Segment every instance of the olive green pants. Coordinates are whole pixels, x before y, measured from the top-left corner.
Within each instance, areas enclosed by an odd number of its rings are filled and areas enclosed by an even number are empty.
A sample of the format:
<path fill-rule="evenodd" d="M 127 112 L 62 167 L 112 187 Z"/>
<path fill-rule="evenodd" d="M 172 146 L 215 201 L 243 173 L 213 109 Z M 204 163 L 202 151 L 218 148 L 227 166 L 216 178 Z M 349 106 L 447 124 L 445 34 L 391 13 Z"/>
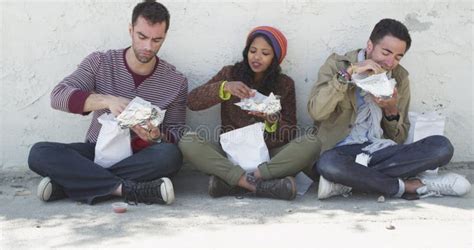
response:
<path fill-rule="evenodd" d="M 261 175 L 264 180 L 279 178 L 296 175 L 299 171 L 304 171 L 308 176 L 312 176 L 311 169 L 314 163 L 319 157 L 321 148 L 321 144 L 317 137 L 308 135 L 304 135 L 293 140 L 281 147 L 270 150 L 270 161 L 263 163 L 258 166 Z M 195 133 L 188 133 L 182 137 L 179 143 L 179 147 L 186 161 L 194 166 L 199 170 L 207 174 L 214 175 L 222 179 L 230 185 L 236 186 L 241 176 L 245 174 L 245 170 L 238 166 L 234 165 L 231 161 L 226 158 L 226 155 L 221 146 L 209 142 L 200 137 Z"/>

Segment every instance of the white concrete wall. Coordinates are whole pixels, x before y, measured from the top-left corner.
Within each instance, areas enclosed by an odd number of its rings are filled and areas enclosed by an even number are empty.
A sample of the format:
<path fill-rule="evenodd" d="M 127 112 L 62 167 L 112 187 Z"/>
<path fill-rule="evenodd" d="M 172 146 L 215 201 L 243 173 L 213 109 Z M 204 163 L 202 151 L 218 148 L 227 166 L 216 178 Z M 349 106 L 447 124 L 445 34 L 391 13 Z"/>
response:
<path fill-rule="evenodd" d="M 318 69 L 331 52 L 343 52 L 364 46 L 375 23 L 382 18 L 389 17 L 403 21 L 412 33 L 413 45 L 401 63 L 411 72 L 412 88 L 412 110 L 417 111 L 435 110 L 447 117 L 446 135 L 451 139 L 455 147 L 454 161 L 474 161 L 473 132 L 474 118 L 472 49 L 473 1 L 366 1 L 362 2 L 336 1 L 189 1 L 163 1 L 170 11 L 172 18 L 168 37 L 159 55 L 173 64 L 188 77 L 191 89 L 205 82 L 223 66 L 240 60 L 245 38 L 251 28 L 258 25 L 272 25 L 280 28 L 289 40 L 288 56 L 282 66 L 285 72 L 295 80 L 297 91 L 298 122 L 304 127 L 312 123 L 306 111 L 306 103 L 309 92 L 316 79 Z M 92 51 L 127 47 L 131 42 L 127 31 L 132 9 L 136 1 L 13 1 L 1 1 L 1 35 L 0 64 L 1 98 L 0 103 L 1 135 L 0 168 L 26 168 L 29 148 L 36 142 L 44 140 L 66 142 L 83 141 L 90 117 L 83 117 L 52 110 L 49 105 L 49 92 L 60 80 L 73 71 L 81 60 Z M 188 123 L 194 127 L 200 124 L 214 125 L 220 122 L 217 107 L 203 112 L 188 112 Z"/>

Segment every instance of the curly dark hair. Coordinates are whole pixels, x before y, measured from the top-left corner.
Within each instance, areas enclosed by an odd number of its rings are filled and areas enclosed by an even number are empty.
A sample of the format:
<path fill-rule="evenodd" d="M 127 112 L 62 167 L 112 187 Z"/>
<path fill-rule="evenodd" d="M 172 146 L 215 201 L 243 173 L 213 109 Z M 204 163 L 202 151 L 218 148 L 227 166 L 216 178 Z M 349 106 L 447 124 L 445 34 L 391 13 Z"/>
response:
<path fill-rule="evenodd" d="M 263 84 L 257 90 L 263 94 L 269 95 L 276 86 L 278 77 L 281 73 L 281 68 L 278 62 L 278 58 L 276 57 L 275 50 L 272 45 L 271 41 L 266 35 L 262 34 L 255 34 L 249 38 L 248 42 L 242 53 L 243 57 L 242 61 L 235 63 L 233 72 L 232 74 L 233 80 L 243 81 L 242 82 L 249 86 L 252 85 L 254 76 L 255 74 L 252 70 L 249 64 L 248 59 L 248 54 L 251 44 L 257 37 L 261 37 L 265 39 L 267 43 L 271 46 L 275 55 L 270 65 L 266 71 L 263 80 Z"/>
<path fill-rule="evenodd" d="M 135 26 L 137 20 L 140 15 L 145 19 L 152 24 L 160 23 L 162 22 L 166 22 L 166 27 L 165 32 L 167 32 L 169 28 L 170 24 L 170 15 L 167 9 L 163 4 L 159 3 L 154 0 L 144 0 L 144 1 L 136 5 L 133 10 L 132 17 L 132 26 Z"/>

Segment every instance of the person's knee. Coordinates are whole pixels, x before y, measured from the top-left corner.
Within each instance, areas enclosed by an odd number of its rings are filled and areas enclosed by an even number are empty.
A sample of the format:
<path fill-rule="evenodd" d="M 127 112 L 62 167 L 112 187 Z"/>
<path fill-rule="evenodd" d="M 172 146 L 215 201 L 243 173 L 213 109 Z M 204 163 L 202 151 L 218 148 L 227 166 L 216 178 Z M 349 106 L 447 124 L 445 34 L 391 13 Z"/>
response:
<path fill-rule="evenodd" d="M 168 162 L 169 167 L 170 167 L 173 172 L 177 172 L 181 167 L 183 163 L 183 157 L 181 152 L 178 146 L 174 144 L 168 143 L 162 145 L 162 154 L 164 154 Z M 160 161 L 160 157 L 158 157 L 157 161 Z"/>
<path fill-rule="evenodd" d="M 318 137 L 314 136 L 304 136 L 306 137 L 302 137 L 302 141 L 300 145 L 301 145 L 302 149 L 319 155 L 321 150 L 321 146 L 322 144 Z"/>
<path fill-rule="evenodd" d="M 155 151 L 156 149 L 156 157 L 153 157 L 154 166 L 161 168 L 165 165 L 168 173 L 171 174 L 178 172 L 183 164 L 183 156 L 181 153 L 181 151 L 176 144 L 168 143 L 163 143 L 152 146 Z"/>
<path fill-rule="evenodd" d="M 314 164 L 314 168 L 317 172 L 319 174 L 331 181 L 335 181 L 336 180 L 344 173 L 340 167 L 340 166 L 344 165 L 339 163 L 338 162 L 338 158 L 339 160 L 340 156 L 337 151 L 333 150 L 329 150 L 322 154 L 318 162 Z"/>
<path fill-rule="evenodd" d="M 306 167 L 310 167 L 319 157 L 321 150 L 321 141 L 316 137 L 302 136 L 297 138 L 293 141 L 288 144 L 285 150 L 290 155 L 294 156 L 293 160 L 296 165 L 303 165 Z"/>
<path fill-rule="evenodd" d="M 184 135 L 183 135 L 178 144 L 179 149 L 182 153 L 185 156 L 193 153 L 195 148 L 194 146 L 195 142 L 199 141 L 199 137 L 194 133 L 188 133 Z"/>
<path fill-rule="evenodd" d="M 439 165 L 444 165 L 448 163 L 451 159 L 454 153 L 454 148 L 450 141 L 447 137 L 438 135 L 434 135 L 436 136 L 431 136 L 427 138 L 427 142 L 425 142 L 431 144 L 435 149 L 432 153 L 435 158 L 439 160 Z"/>
<path fill-rule="evenodd" d="M 30 150 L 28 158 L 28 165 L 31 170 L 36 172 L 38 170 L 37 168 L 39 164 L 38 163 L 44 159 L 47 155 L 47 151 L 52 147 L 52 143 L 48 142 L 38 142 L 33 145 Z"/>

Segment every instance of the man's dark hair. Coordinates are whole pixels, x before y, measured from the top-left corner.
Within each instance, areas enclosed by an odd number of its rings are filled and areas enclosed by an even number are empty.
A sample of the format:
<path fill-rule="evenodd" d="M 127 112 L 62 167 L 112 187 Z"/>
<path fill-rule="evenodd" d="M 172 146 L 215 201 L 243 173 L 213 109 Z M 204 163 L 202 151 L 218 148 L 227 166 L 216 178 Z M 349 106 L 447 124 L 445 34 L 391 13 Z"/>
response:
<path fill-rule="evenodd" d="M 396 20 L 392 19 L 381 19 L 375 26 L 370 36 L 370 40 L 371 40 L 373 44 L 376 44 L 387 35 L 390 35 L 399 39 L 406 42 L 406 50 L 407 52 L 411 45 L 411 38 L 409 34 L 408 30 L 404 24 Z"/>
<path fill-rule="evenodd" d="M 170 22 L 170 15 L 167 9 L 163 4 L 159 3 L 154 0 L 145 0 L 138 4 L 137 4 L 133 10 L 132 17 L 132 26 L 135 26 L 137 20 L 140 15 L 145 19 L 152 24 L 160 23 L 164 21 L 166 22 L 166 27 L 165 31 L 167 32 L 169 28 Z"/>

